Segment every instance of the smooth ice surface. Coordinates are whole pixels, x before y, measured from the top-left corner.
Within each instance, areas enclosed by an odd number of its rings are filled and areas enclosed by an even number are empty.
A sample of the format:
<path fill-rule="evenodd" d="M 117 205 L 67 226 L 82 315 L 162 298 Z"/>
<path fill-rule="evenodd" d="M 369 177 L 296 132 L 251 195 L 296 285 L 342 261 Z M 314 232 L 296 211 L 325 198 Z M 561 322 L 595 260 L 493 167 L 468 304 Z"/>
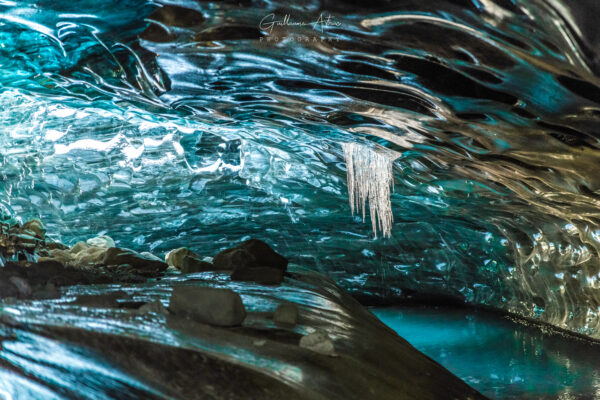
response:
<path fill-rule="evenodd" d="M 100 234 L 109 234 L 119 245 L 160 254 L 183 245 L 206 257 L 251 236 L 267 240 L 297 264 L 325 271 L 350 290 L 387 297 L 419 292 L 456 296 L 470 303 L 487 304 L 600 338 L 600 185 L 598 141 L 600 91 L 594 14 L 585 11 L 593 2 L 521 0 L 372 1 L 365 5 L 327 0 L 296 3 L 115 0 L 0 1 L 0 207 L 3 215 L 21 222 L 36 216 L 45 221 L 50 237 L 68 244 Z M 389 209 L 384 196 L 377 196 L 369 211 L 391 228 L 391 236 L 374 238 L 372 222 L 351 214 L 343 145 L 387 148 L 400 156 L 392 163 L 393 185 Z M 321 15 L 333 15 L 336 25 L 270 27 L 260 22 L 271 14 L 282 20 L 287 12 L 293 21 L 317 21 Z M 385 191 L 389 165 L 385 163 L 375 190 Z"/>
<path fill-rule="evenodd" d="M 528 326 L 497 315 L 465 309 L 425 308 L 380 308 L 372 310 L 379 318 L 418 349 L 437 361 L 483 394 L 493 399 L 590 399 L 600 397 L 600 372 L 597 367 L 600 356 L 600 345 L 582 340 Z"/>

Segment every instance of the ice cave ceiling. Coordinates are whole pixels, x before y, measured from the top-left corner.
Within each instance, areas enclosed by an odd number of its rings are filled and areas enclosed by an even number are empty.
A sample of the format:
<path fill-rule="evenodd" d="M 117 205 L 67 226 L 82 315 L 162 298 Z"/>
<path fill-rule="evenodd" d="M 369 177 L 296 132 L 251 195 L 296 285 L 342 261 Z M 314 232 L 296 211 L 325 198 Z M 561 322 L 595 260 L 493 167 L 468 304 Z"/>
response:
<path fill-rule="evenodd" d="M 119 246 L 160 253 L 185 245 L 206 256 L 250 236 L 265 239 L 296 264 L 326 272 L 355 293 L 391 298 L 421 293 L 456 297 L 477 304 L 486 304 L 600 338 L 600 181 L 599 166 L 600 80 L 597 71 L 594 27 L 574 2 L 527 0 L 370 1 L 369 7 L 338 1 L 304 1 L 292 6 L 277 1 L 207 2 L 187 0 L 150 2 L 145 0 L 67 1 L 0 1 L 0 213 L 16 222 L 41 217 L 51 237 L 69 244 L 102 232 L 111 235 Z M 365 218 L 351 213 L 344 148 L 352 150 L 358 188 L 372 184 L 370 207 L 380 201 L 380 213 L 386 213 L 386 187 L 391 190 L 391 237 L 373 233 L 368 205 Z M 314 22 L 322 13 L 334 15 L 339 24 L 318 32 L 311 26 L 258 27 L 267 14 Z M 375 154 L 390 154 L 393 189 L 386 180 L 386 163 L 368 173 Z"/>

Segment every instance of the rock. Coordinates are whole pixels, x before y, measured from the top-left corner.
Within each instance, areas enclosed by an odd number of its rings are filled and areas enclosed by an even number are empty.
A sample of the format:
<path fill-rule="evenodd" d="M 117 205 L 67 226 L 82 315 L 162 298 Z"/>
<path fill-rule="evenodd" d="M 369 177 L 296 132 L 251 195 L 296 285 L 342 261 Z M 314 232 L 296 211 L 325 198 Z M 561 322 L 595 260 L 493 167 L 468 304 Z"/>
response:
<path fill-rule="evenodd" d="M 76 267 L 80 267 L 99 264 L 103 262 L 104 256 L 105 251 L 106 253 L 106 248 L 102 247 L 89 247 L 84 249 L 77 253 L 73 261 Z"/>
<path fill-rule="evenodd" d="M 81 295 L 77 297 L 73 304 L 86 307 L 95 308 L 118 308 L 119 306 L 118 300 L 126 297 L 126 293 L 122 291 L 109 292 L 111 293 L 92 295 Z"/>
<path fill-rule="evenodd" d="M 275 311 L 273 317 L 274 324 L 288 327 L 292 327 L 297 324 L 298 316 L 298 309 L 296 305 L 292 303 L 283 303 L 278 305 Z"/>
<path fill-rule="evenodd" d="M 103 235 L 88 239 L 86 243 L 89 246 L 99 247 L 104 248 L 108 248 L 115 247 L 115 243 L 113 239 L 108 236 L 104 235 Z"/>
<path fill-rule="evenodd" d="M 162 262 L 162 260 L 160 258 L 153 254 L 149 252 L 140 252 L 140 255 L 146 258 L 151 259 L 153 260 Z"/>
<path fill-rule="evenodd" d="M 24 223 L 20 230 L 25 233 L 30 233 L 31 235 L 40 239 L 45 239 L 45 229 L 42 223 L 39 219 L 33 219 Z"/>
<path fill-rule="evenodd" d="M 43 300 L 52 299 L 56 299 L 61 297 L 60 291 L 56 288 L 54 284 L 48 283 L 43 287 L 34 291 L 33 296 L 36 299 Z"/>
<path fill-rule="evenodd" d="M 15 298 L 17 297 L 19 293 L 17 287 L 11 283 L 7 280 L 0 279 L 0 298 L 5 298 L 3 299 L 11 298 Z"/>
<path fill-rule="evenodd" d="M 76 254 L 85 249 L 89 247 L 85 242 L 78 242 L 73 246 L 71 247 L 70 252 L 72 254 Z"/>
<path fill-rule="evenodd" d="M 150 313 L 154 313 L 167 316 L 170 312 L 164 306 L 160 300 L 154 300 L 156 301 L 146 303 L 140 307 L 137 311 L 138 313 L 143 314 Z"/>
<path fill-rule="evenodd" d="M 198 258 L 190 256 L 184 257 L 180 268 L 183 273 L 188 273 L 203 272 L 207 271 L 214 270 L 214 266 L 211 263 L 199 260 Z"/>
<path fill-rule="evenodd" d="M 199 257 L 193 252 L 186 247 L 183 247 L 172 250 L 166 254 L 165 259 L 166 263 L 170 266 L 173 266 L 179 269 L 182 267 L 183 259 L 187 256 L 192 256 Z"/>
<path fill-rule="evenodd" d="M 232 281 L 248 281 L 266 285 L 276 285 L 282 283 L 284 279 L 284 271 L 280 269 L 262 266 L 254 267 L 236 268 L 230 276 Z"/>
<path fill-rule="evenodd" d="M 57 250 L 55 249 L 62 250 L 69 250 L 69 247 L 60 242 L 46 241 L 46 249 L 49 250 Z"/>
<path fill-rule="evenodd" d="M 256 265 L 272 267 L 280 269 L 285 272 L 289 261 L 284 257 L 277 253 L 266 243 L 257 239 L 251 239 L 244 242 L 239 246 L 249 252 L 253 256 L 256 261 Z"/>
<path fill-rule="evenodd" d="M 288 260 L 274 251 L 271 247 L 264 242 L 256 239 L 251 239 L 244 242 L 235 248 L 227 249 L 221 252 L 214 257 L 213 262 L 216 270 L 227 270 L 242 269 L 254 267 L 267 267 L 279 269 L 285 272 L 287 268 Z"/>
<path fill-rule="evenodd" d="M 227 249 L 221 252 L 214 257 L 213 262 L 214 268 L 217 270 L 233 270 L 236 268 L 244 268 L 253 266 L 255 264 L 253 258 L 245 249 L 233 248 L 231 249 Z"/>
<path fill-rule="evenodd" d="M 208 287 L 184 286 L 174 287 L 171 295 L 169 309 L 174 315 L 190 318 L 199 322 L 211 325 L 220 326 L 236 326 L 241 325 L 247 315 L 240 295 L 228 289 L 220 289 Z"/>
<path fill-rule="evenodd" d="M 33 291 L 29 283 L 24 279 L 20 277 L 14 276 L 13 276 L 9 278 L 9 282 L 16 287 L 20 298 L 25 298 L 29 297 L 32 293 Z"/>
<path fill-rule="evenodd" d="M 73 255 L 70 251 L 66 250 L 58 249 L 54 249 L 50 251 L 50 257 L 54 260 L 61 263 L 63 265 L 69 265 L 73 260 Z M 45 261 L 43 260 L 39 259 L 41 260 L 39 261 Z"/>
<path fill-rule="evenodd" d="M 168 268 L 167 264 L 159 260 L 145 257 L 140 254 L 128 249 L 124 249 L 113 247 L 105 250 L 103 262 L 104 265 L 129 265 L 138 271 L 155 272 L 163 271 Z"/>
<path fill-rule="evenodd" d="M 57 261 L 52 260 L 50 261 L 43 261 L 36 263 L 31 264 L 26 270 L 27 276 L 30 281 L 39 282 L 46 282 L 55 277 L 62 275 L 65 271 L 65 267 L 61 263 Z"/>
<path fill-rule="evenodd" d="M 306 335 L 301 338 L 299 343 L 300 347 L 325 355 L 331 356 L 335 355 L 335 350 L 333 342 L 325 332 L 317 331 L 310 334 Z"/>

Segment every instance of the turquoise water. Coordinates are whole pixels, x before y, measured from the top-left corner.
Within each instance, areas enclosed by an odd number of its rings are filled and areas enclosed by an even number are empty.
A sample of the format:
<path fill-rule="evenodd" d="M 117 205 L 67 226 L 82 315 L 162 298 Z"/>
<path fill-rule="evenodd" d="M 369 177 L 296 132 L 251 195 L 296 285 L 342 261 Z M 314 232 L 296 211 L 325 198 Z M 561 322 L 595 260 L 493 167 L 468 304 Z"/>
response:
<path fill-rule="evenodd" d="M 519 323 L 498 315 L 466 309 L 426 308 L 374 308 L 372 310 L 379 318 L 418 349 L 437 361 L 483 394 L 493 399 L 600 399 L 600 344 L 593 343 Z"/>

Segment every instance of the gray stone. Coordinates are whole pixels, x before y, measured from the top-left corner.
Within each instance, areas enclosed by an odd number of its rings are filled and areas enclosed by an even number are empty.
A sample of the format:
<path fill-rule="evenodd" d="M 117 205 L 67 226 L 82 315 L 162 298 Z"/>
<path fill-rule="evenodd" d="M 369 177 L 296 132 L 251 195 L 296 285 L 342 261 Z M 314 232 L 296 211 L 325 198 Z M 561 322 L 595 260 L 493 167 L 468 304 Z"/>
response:
<path fill-rule="evenodd" d="M 160 300 L 154 300 L 156 301 L 146 303 L 140 307 L 137 311 L 141 314 L 153 313 L 167 316 L 170 312 L 164 306 Z"/>
<path fill-rule="evenodd" d="M 104 265 L 129 265 L 139 271 L 156 272 L 163 271 L 168 267 L 167 264 L 159 260 L 145 257 L 138 253 L 132 250 L 113 247 L 105 250 L 103 262 Z"/>
<path fill-rule="evenodd" d="M 72 254 L 76 254 L 80 252 L 80 251 L 88 248 L 89 246 L 84 242 L 78 242 L 73 246 L 71 247 L 70 252 Z"/>
<path fill-rule="evenodd" d="M 90 246 L 105 248 L 115 247 L 115 243 L 113 239 L 108 236 L 104 235 L 103 235 L 88 239 L 86 243 L 89 247 Z"/>
<path fill-rule="evenodd" d="M 218 326 L 236 326 L 241 325 L 247 315 L 240 295 L 228 289 L 220 289 L 208 287 L 186 286 L 180 286 L 174 288 L 171 295 L 169 309 L 174 315 L 190 318 L 198 322 Z"/>
<path fill-rule="evenodd" d="M 119 306 L 118 300 L 126 297 L 126 293 L 122 291 L 116 291 L 108 293 L 93 295 L 81 295 L 77 297 L 73 304 L 93 308 L 118 308 Z"/>
<path fill-rule="evenodd" d="M 243 249 L 235 248 L 227 249 L 221 252 L 214 257 L 213 262 L 214 268 L 217 270 L 227 270 L 231 271 L 235 269 L 241 269 L 255 265 L 254 260 L 250 253 Z"/>
<path fill-rule="evenodd" d="M 279 269 L 285 272 L 287 268 L 288 260 L 274 251 L 269 245 L 262 241 L 255 239 L 251 239 L 244 242 L 237 247 L 224 250 L 214 257 L 213 262 L 216 269 L 221 270 L 227 270 L 242 269 L 252 267 L 267 267 Z"/>
<path fill-rule="evenodd" d="M 106 248 L 102 247 L 94 247 L 96 246 L 83 249 L 75 255 L 73 262 L 77 267 L 87 266 L 99 264 L 103 262 L 104 256 L 105 251 L 106 253 Z"/>
<path fill-rule="evenodd" d="M 170 266 L 173 266 L 179 269 L 181 269 L 184 257 L 190 256 L 197 257 L 197 255 L 186 247 L 182 247 L 172 250 L 166 254 L 165 259 L 166 263 Z"/>
<path fill-rule="evenodd" d="M 23 298 L 25 297 L 29 297 L 32 293 L 33 291 L 29 283 L 24 279 L 20 277 L 14 276 L 13 276 L 9 278 L 9 282 L 16 287 L 19 294 L 19 297 Z"/>
<path fill-rule="evenodd" d="M 317 331 L 310 334 L 306 335 L 301 338 L 299 343 L 300 347 L 325 355 L 331 356 L 335 355 L 335 350 L 333 342 L 325 332 Z"/>
<path fill-rule="evenodd" d="M 295 304 L 291 303 L 283 303 L 278 305 L 274 313 L 273 318 L 274 323 L 278 325 L 292 327 L 297 324 L 298 316 L 298 308 Z"/>
<path fill-rule="evenodd" d="M 39 219 L 33 219 L 23 224 L 21 228 L 21 232 L 28 233 L 37 238 L 44 239 L 45 235 L 45 229 L 42 223 Z"/>
<path fill-rule="evenodd" d="M 284 279 L 284 271 L 280 269 L 262 266 L 254 267 L 236 268 L 231 275 L 231 280 L 236 281 L 257 282 L 255 283 L 266 285 L 276 285 L 282 283 Z"/>
<path fill-rule="evenodd" d="M 214 270 L 214 267 L 212 263 L 206 262 L 198 259 L 198 258 L 191 256 L 184 257 L 180 268 L 183 273 L 189 273 L 202 272 Z"/>

